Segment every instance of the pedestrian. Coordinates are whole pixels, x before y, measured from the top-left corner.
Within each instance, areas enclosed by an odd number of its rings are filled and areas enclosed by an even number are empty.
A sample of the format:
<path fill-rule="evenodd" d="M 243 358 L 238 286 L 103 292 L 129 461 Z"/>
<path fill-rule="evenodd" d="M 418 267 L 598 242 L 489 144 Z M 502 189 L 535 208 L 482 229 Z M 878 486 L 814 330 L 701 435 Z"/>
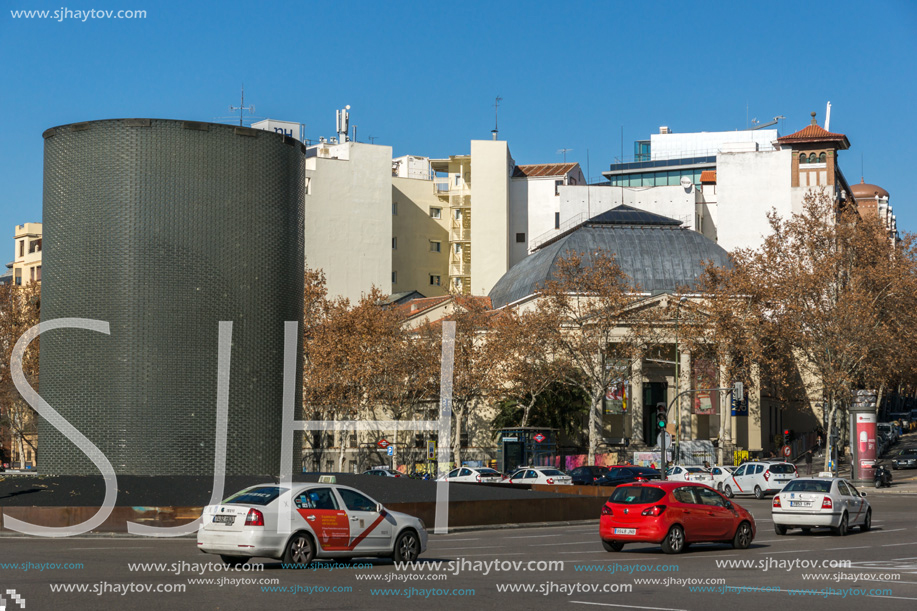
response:
<path fill-rule="evenodd" d="M 813 456 L 812 451 L 808 450 L 805 454 L 805 462 L 807 470 L 807 475 L 812 475 Z"/>
<path fill-rule="evenodd" d="M 819 432 L 817 437 L 816 444 L 816 451 L 820 453 L 822 448 L 823 442 L 822 432 Z"/>

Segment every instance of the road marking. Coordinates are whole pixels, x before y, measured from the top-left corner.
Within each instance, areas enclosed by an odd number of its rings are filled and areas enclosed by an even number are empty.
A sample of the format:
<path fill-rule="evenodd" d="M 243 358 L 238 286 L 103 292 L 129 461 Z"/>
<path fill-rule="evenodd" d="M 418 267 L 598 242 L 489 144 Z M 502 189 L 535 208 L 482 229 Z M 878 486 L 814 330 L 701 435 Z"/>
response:
<path fill-rule="evenodd" d="M 775 551 L 777 552 L 772 551 L 762 552 L 763 553 L 775 554 L 790 553 L 809 552 L 815 551 L 817 550 L 787 550 L 785 551 Z"/>
<path fill-rule="evenodd" d="M 682 609 L 651 607 L 630 605 L 606 603 L 579 601 L 570 601 L 571 603 L 576 604 L 592 605 L 610 607 L 622 607 L 632 609 L 638 609 L 658 611 L 688 611 L 683 609 Z"/>
<path fill-rule="evenodd" d="M 822 551 L 834 551 L 852 549 L 863 549 L 870 548 L 873 546 L 859 546 L 855 547 L 845 547 L 831 548 L 827 548 Z"/>
<path fill-rule="evenodd" d="M 567 536 L 565 535 L 530 535 L 528 536 L 521 536 L 505 537 L 508 539 L 515 539 L 534 538 L 557 537 Z"/>
<path fill-rule="evenodd" d="M 549 546 L 572 545 L 596 544 L 598 542 L 593 539 L 589 541 L 579 542 L 559 543 L 537 544 L 533 544 L 529 546 Z"/>
<path fill-rule="evenodd" d="M 591 550 L 589 551 L 564 552 L 558 552 L 558 554 L 594 554 L 607 556 L 609 552 L 604 552 L 597 550 Z"/>
<path fill-rule="evenodd" d="M 99 547 L 77 548 L 66 548 L 70 551 L 76 551 L 99 550 L 107 550 L 130 549 L 155 549 L 149 546 L 144 547 L 130 546 L 128 547 Z"/>
<path fill-rule="evenodd" d="M 491 549 L 495 546 L 490 545 L 488 546 L 474 546 L 470 547 L 448 548 L 436 548 L 435 550 L 436 552 L 449 551 L 461 550 L 470 549 Z"/>
<path fill-rule="evenodd" d="M 467 539 L 458 539 L 444 538 L 440 539 L 441 535 L 430 535 L 430 542 L 446 542 L 450 543 L 454 542 L 458 542 L 479 541 L 481 538 Z"/>
<path fill-rule="evenodd" d="M 492 554 L 477 554 L 463 555 L 462 558 L 471 557 L 491 556 L 495 556 L 528 555 L 521 553 L 494 553 Z"/>
<path fill-rule="evenodd" d="M 887 530 L 883 529 L 871 532 L 880 533 L 885 533 L 896 532 L 900 531 L 907 530 L 906 528 L 901 528 L 897 529 Z"/>
<path fill-rule="evenodd" d="M 890 544 L 882 545 L 882 547 L 903 546 L 910 546 L 917 545 L 917 543 L 916 543 L 910 542 L 912 543 L 906 543 Z"/>
<path fill-rule="evenodd" d="M 772 543 L 782 541 L 792 541 L 797 539 L 795 538 L 781 538 L 783 539 L 771 540 L 754 540 L 753 543 Z"/>

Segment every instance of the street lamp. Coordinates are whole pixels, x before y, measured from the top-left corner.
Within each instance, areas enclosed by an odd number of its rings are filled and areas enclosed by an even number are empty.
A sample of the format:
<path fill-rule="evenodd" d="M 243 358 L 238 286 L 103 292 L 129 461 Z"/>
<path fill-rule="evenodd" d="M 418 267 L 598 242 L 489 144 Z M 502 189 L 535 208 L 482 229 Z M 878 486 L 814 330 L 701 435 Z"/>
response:
<path fill-rule="evenodd" d="M 680 305 L 687 300 L 687 296 L 681 296 L 676 304 L 675 335 L 675 384 L 676 398 L 680 392 L 680 357 L 678 343 L 679 345 L 679 327 Z M 677 454 L 680 449 L 682 417 L 680 404 L 676 404 L 676 447 L 677 449 L 674 458 L 677 458 Z"/>

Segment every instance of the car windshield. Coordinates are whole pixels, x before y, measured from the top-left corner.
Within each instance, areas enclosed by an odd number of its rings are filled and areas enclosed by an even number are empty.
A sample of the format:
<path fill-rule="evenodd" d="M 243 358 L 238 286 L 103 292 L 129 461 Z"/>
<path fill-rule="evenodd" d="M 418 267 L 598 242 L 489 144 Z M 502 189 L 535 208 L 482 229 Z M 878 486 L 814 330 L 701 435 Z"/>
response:
<path fill-rule="evenodd" d="M 912 453 L 908 452 L 910 453 L 903 453 L 898 456 L 898 458 L 911 459 L 917 459 L 917 453 Z"/>
<path fill-rule="evenodd" d="M 544 469 L 540 470 L 543 475 L 550 476 L 561 476 L 565 475 L 564 473 L 556 469 Z"/>
<path fill-rule="evenodd" d="M 804 492 L 827 493 L 830 491 L 831 485 L 831 480 L 801 480 L 797 479 L 789 483 L 783 488 L 783 492 Z"/>
<path fill-rule="evenodd" d="M 223 504 L 231 504 L 258 505 L 263 506 L 269 504 L 287 489 L 276 486 L 265 486 L 241 491 L 223 501 Z"/>
<path fill-rule="evenodd" d="M 781 463 L 777 464 L 770 465 L 770 471 L 773 473 L 783 474 L 794 473 L 795 469 L 793 465 L 789 463 Z"/>
<path fill-rule="evenodd" d="M 698 467 L 686 467 L 686 471 L 687 471 L 691 473 L 701 473 L 705 471 L 702 468 Z"/>
<path fill-rule="evenodd" d="M 620 504 L 647 504 L 656 502 L 662 499 L 665 495 L 665 491 L 661 488 L 637 486 L 621 486 L 616 488 L 609 498 L 609 502 Z"/>

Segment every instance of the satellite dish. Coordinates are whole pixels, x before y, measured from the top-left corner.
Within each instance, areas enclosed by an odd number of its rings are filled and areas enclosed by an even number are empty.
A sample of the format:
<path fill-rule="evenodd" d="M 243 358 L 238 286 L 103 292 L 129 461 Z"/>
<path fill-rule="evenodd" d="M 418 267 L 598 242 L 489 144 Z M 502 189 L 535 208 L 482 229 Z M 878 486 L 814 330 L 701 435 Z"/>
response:
<path fill-rule="evenodd" d="M 687 177 L 688 176 L 684 176 L 680 179 L 680 183 L 683 188 L 688 189 L 692 186 L 693 183 L 691 178 Z"/>
<path fill-rule="evenodd" d="M 350 110 L 351 108 L 351 106 L 350 105 L 346 105 L 345 108 L 346 110 Z"/>

